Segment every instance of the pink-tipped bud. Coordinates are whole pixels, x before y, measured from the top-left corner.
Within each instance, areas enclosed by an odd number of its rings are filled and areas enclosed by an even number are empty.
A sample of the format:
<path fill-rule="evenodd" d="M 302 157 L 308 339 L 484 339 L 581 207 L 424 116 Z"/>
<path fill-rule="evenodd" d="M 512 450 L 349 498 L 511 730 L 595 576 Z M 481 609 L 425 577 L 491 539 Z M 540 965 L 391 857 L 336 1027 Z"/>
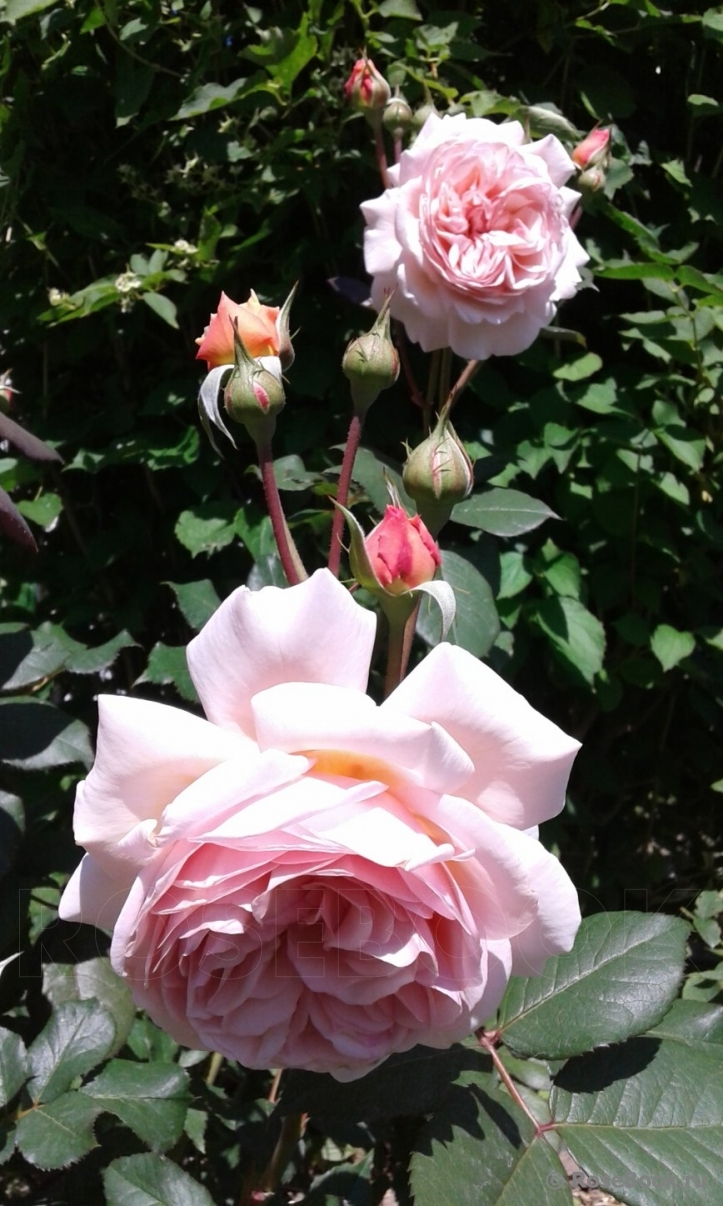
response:
<path fill-rule="evenodd" d="M 474 484 L 473 466 L 471 460 L 448 419 L 442 416 L 438 421 L 434 430 L 423 442 L 410 452 L 403 471 L 403 482 L 407 492 L 415 502 L 420 513 L 435 536 L 451 516 L 454 506 L 468 496 Z"/>
<path fill-rule="evenodd" d="M 381 521 L 366 538 L 364 544 L 369 562 L 380 585 L 389 593 L 399 595 L 432 580 L 441 562 L 439 549 L 419 516 L 410 517 L 401 506 L 388 505 Z"/>
<path fill-rule="evenodd" d="M 257 444 L 270 439 L 275 428 L 276 418 L 285 405 L 285 398 L 281 375 L 281 364 L 278 357 L 253 358 L 249 354 L 239 331 L 239 324 L 237 320 L 233 326 L 235 345 L 235 366 L 224 390 L 224 407 L 230 418 L 244 426 Z"/>
<path fill-rule="evenodd" d="M 609 128 L 597 128 L 592 130 L 583 141 L 574 148 L 571 154 L 572 159 L 582 171 L 594 168 L 600 168 L 604 174 L 609 165 L 610 159 L 610 148 L 611 132 Z"/>
<path fill-rule="evenodd" d="M 381 120 L 381 114 L 391 96 L 390 86 L 371 60 L 365 56 L 356 61 L 349 77 L 344 86 L 344 90 L 348 101 L 356 109 L 364 112 L 375 124 Z"/>

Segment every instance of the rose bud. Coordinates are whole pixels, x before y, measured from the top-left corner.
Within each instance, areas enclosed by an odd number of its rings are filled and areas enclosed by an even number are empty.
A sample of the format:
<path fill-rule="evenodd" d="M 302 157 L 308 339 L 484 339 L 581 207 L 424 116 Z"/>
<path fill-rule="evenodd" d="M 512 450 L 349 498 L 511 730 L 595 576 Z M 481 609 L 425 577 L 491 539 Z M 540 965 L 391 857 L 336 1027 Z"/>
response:
<path fill-rule="evenodd" d="M 400 95 L 396 95 L 390 99 L 384 110 L 382 120 L 384 126 L 394 138 L 401 139 L 411 129 L 413 117 L 412 111 L 406 100 Z"/>
<path fill-rule="evenodd" d="M 388 505 L 382 520 L 366 538 L 364 543 L 369 562 L 379 584 L 389 593 L 399 595 L 432 580 L 441 562 L 439 549 L 419 516 L 410 517 L 401 506 Z"/>
<path fill-rule="evenodd" d="M 467 497 L 473 486 L 473 467 L 469 457 L 450 422 L 445 418 L 440 418 L 433 432 L 409 454 L 403 473 L 403 479 L 406 490 L 416 504 L 421 515 L 432 533 L 436 535 L 449 518 L 455 505 Z"/>
<path fill-rule="evenodd" d="M 611 132 L 609 128 L 594 128 L 582 142 L 575 147 L 571 153 L 571 157 L 580 169 L 585 170 L 591 168 L 601 168 L 603 172 L 607 169 L 610 159 L 610 146 Z"/>
<path fill-rule="evenodd" d="M 391 96 L 391 90 L 387 82 L 370 59 L 365 56 L 356 61 L 349 78 L 343 87 L 348 101 L 356 109 L 364 112 L 368 120 L 375 125 L 379 124 L 380 116 Z"/>
<path fill-rule="evenodd" d="M 280 361 L 274 357 L 266 358 L 266 365 L 260 360 L 251 357 L 239 332 L 237 319 L 233 327 L 235 338 L 235 366 L 224 392 L 224 406 L 230 418 L 244 426 L 257 444 L 270 440 L 276 425 L 276 417 L 285 406 L 285 396 L 281 376 Z"/>
<path fill-rule="evenodd" d="M 390 387 L 398 378 L 400 365 L 399 354 L 391 339 L 389 307 L 390 298 L 386 298 L 371 330 L 350 342 L 342 359 L 342 370 L 350 382 L 353 405 L 357 414 L 363 419 L 370 407 L 382 391 Z"/>
<path fill-rule="evenodd" d="M 203 336 L 195 341 L 199 345 L 196 358 L 206 360 L 209 370 L 227 364 L 234 364 L 234 319 L 238 322 L 239 334 L 251 358 L 280 355 L 280 338 L 277 323 L 280 313 L 279 308 L 262 305 L 253 290 L 248 301 L 239 305 L 222 292 L 217 312 L 213 313 Z M 287 313 L 287 337 L 288 333 L 288 317 Z"/>

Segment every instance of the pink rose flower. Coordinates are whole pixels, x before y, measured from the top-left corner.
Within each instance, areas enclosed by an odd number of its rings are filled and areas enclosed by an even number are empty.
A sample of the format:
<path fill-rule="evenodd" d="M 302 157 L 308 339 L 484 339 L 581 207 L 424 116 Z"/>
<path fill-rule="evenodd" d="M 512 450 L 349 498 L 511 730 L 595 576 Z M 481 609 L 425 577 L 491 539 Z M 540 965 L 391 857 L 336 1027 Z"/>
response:
<path fill-rule="evenodd" d="M 122 697 L 101 697 L 97 760 L 77 794 L 74 835 L 87 852 L 64 892 L 60 915 L 113 929 L 111 963 L 131 986 L 136 1002 L 180 1043 L 216 1050 L 251 1067 L 301 1067 L 355 1079 L 389 1056 L 420 1043 L 443 1048 L 480 1026 L 495 1010 L 511 972 L 539 972 L 548 955 L 569 949 L 580 921 L 576 894 L 564 870 L 529 831 L 562 808 L 567 774 L 578 746 L 471 655 L 447 644 L 438 645 L 380 707 L 365 694 L 376 622 L 325 569 L 290 589 L 236 590 L 188 647 L 189 665 L 208 720 L 165 705 Z"/>
<path fill-rule="evenodd" d="M 387 291 L 394 290 L 391 313 L 405 324 L 409 337 L 427 351 L 449 346 L 462 357 L 478 359 L 522 352 L 554 316 L 557 302 L 574 294 L 581 280 L 578 269 L 588 258 L 571 229 L 570 218 L 580 194 L 563 186 L 576 167 L 554 135 L 529 144 L 519 122 L 497 125 L 488 120 L 432 114 L 398 165 L 388 169 L 393 187 L 361 207 L 366 221 L 365 267 L 373 277 L 372 300 L 379 309 Z"/>
<path fill-rule="evenodd" d="M 209 371 L 214 368 L 234 363 L 233 319 L 237 319 L 239 334 L 250 356 L 254 358 L 267 357 L 278 357 L 280 353 L 280 336 L 278 328 L 280 308 L 263 305 L 252 290 L 248 301 L 240 304 L 234 302 L 222 291 L 217 311 L 212 315 L 202 337 L 196 340 L 198 347 L 196 359 L 206 360 Z"/>
<path fill-rule="evenodd" d="M 409 517 L 402 506 L 386 506 L 384 518 L 365 539 L 366 551 L 373 570 L 380 585 L 393 594 L 401 594 L 433 579 L 437 568 L 441 565 L 441 556 L 437 546 L 419 515 Z"/>

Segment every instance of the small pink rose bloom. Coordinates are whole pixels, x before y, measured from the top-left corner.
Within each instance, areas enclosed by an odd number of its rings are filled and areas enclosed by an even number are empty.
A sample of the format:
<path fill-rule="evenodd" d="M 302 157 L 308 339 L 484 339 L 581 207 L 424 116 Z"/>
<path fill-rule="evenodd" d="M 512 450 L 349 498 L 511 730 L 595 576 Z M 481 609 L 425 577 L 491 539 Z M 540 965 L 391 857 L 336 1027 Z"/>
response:
<path fill-rule="evenodd" d="M 197 359 L 206 360 L 209 371 L 214 368 L 234 363 L 233 319 L 238 320 L 238 332 L 250 356 L 254 358 L 279 356 L 280 342 L 278 323 L 280 308 L 262 305 L 252 289 L 248 302 L 237 304 L 222 292 L 217 312 L 212 314 L 203 336 L 196 340 L 198 345 Z"/>
<path fill-rule="evenodd" d="M 381 521 L 366 538 L 365 545 L 369 560 L 380 585 L 393 594 L 401 594 L 433 579 L 437 568 L 442 564 L 438 547 L 418 514 L 410 518 L 403 507 L 388 505 Z"/>
<path fill-rule="evenodd" d="M 442 1049 L 480 1026 L 496 1009 L 510 974 L 539 972 L 549 955 L 570 949 L 580 919 L 575 889 L 557 860 L 536 839 L 535 825 L 560 811 L 577 743 L 537 713 L 496 674 L 460 648 L 441 643 L 379 707 L 365 693 L 376 622 L 325 569 L 297 587 L 233 592 L 189 646 L 188 662 L 207 720 L 168 706 L 124 697 L 101 696 L 97 759 L 77 791 L 75 838 L 88 851 L 63 893 L 61 916 L 113 929 L 111 964 L 131 985 L 135 1001 L 180 1043 L 218 1051 L 251 1067 L 298 1067 L 331 1073 L 341 1081 L 359 1077 L 392 1054 L 421 1043 Z"/>
<path fill-rule="evenodd" d="M 498 125 L 486 119 L 469 119 L 463 114 L 442 117 L 430 114 L 412 147 L 403 153 L 399 164 L 388 170 L 393 187 L 361 207 L 367 224 L 364 247 L 367 271 L 373 276 L 372 300 L 379 309 L 387 292 L 393 291 L 391 313 L 405 324 L 408 335 L 426 351 L 449 346 L 462 357 L 478 359 L 522 352 L 554 316 L 558 301 L 573 296 L 581 280 L 578 270 L 587 258 L 568 221 L 580 198 L 577 192 L 563 186 L 576 167 L 554 135 L 529 144 L 518 121 Z"/>

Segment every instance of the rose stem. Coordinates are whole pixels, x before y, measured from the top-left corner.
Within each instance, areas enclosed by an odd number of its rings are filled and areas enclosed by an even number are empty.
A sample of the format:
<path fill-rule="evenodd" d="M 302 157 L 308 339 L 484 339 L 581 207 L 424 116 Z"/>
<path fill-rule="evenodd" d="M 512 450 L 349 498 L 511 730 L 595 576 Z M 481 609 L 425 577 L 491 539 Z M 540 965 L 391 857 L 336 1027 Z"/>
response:
<path fill-rule="evenodd" d="M 412 609 L 398 612 L 396 608 L 386 611 L 389 628 L 388 652 L 384 691 L 385 700 L 399 684 L 404 677 L 409 659 L 416 623 L 417 616 L 421 602 L 421 598 L 412 604 Z"/>
<path fill-rule="evenodd" d="M 262 481 L 267 507 L 283 570 L 290 585 L 295 585 L 307 577 L 307 575 L 285 518 L 274 473 L 270 439 L 257 441 L 257 450 Z"/>
<path fill-rule="evenodd" d="M 280 1134 L 268 1165 L 259 1182 L 258 1189 L 264 1192 L 274 1192 L 278 1187 L 284 1172 L 303 1133 L 306 1116 L 302 1113 L 292 1113 L 283 1118 Z"/>
<path fill-rule="evenodd" d="M 359 446 L 363 427 L 363 420 L 358 414 L 354 413 L 351 420 L 342 462 L 337 491 L 337 506 L 333 517 L 328 562 L 328 567 L 335 577 L 339 577 L 342 546 L 341 542 L 344 520 L 343 512 L 338 508 L 347 505 L 354 463 Z"/>
<path fill-rule="evenodd" d="M 473 378 L 481 365 L 481 362 L 477 360 L 469 360 L 459 377 L 450 390 L 443 408 L 443 413 L 446 417 L 450 412 L 457 399 Z"/>
<path fill-rule="evenodd" d="M 434 350 L 432 354 L 427 389 L 423 405 L 423 428 L 425 436 L 429 434 L 431 427 L 431 417 L 435 396 L 437 392 L 441 363 L 441 354 L 439 350 Z"/>
<path fill-rule="evenodd" d="M 401 137 L 394 139 L 394 154 L 395 162 L 397 165 L 400 161 L 403 150 L 403 141 Z"/>
<path fill-rule="evenodd" d="M 535 1132 L 535 1138 L 539 1138 L 546 1131 L 554 1128 L 554 1123 L 545 1124 L 536 1119 L 515 1086 L 496 1049 L 497 1036 L 494 1031 L 487 1032 L 482 1029 L 476 1032 L 477 1039 L 489 1054 L 495 1068 L 511 1097 L 527 1116 L 533 1124 Z"/>
<path fill-rule="evenodd" d="M 388 173 L 388 167 L 382 127 L 379 125 L 374 129 L 375 143 L 375 150 L 377 163 L 384 188 L 387 189 L 391 187 L 391 183 Z"/>

